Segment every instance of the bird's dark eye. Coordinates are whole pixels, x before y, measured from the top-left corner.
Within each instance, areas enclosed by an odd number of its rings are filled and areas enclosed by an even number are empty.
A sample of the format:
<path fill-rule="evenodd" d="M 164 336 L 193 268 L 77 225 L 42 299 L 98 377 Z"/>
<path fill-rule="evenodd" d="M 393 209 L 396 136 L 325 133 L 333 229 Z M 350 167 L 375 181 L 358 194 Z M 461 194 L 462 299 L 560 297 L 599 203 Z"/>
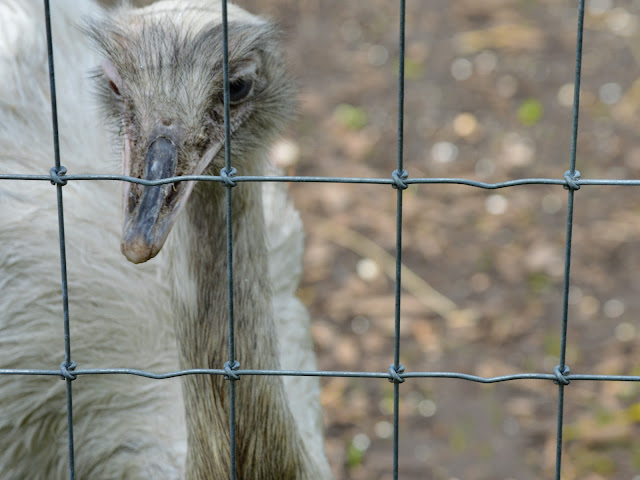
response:
<path fill-rule="evenodd" d="M 110 80 L 109 82 L 109 86 L 116 96 L 120 97 L 121 95 L 121 94 L 118 87 L 117 86 L 114 82 Z"/>
<path fill-rule="evenodd" d="M 251 92 L 253 88 L 253 80 L 249 79 L 240 78 L 230 82 L 229 87 L 229 98 L 231 103 L 236 103 L 240 102 L 244 100 L 248 97 Z"/>

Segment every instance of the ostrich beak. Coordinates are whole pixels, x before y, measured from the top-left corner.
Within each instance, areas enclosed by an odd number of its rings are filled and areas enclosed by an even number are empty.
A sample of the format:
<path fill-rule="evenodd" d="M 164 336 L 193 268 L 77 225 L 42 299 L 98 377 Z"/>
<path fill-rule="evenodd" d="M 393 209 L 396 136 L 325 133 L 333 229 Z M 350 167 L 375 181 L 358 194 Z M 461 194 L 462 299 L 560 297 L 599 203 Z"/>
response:
<path fill-rule="evenodd" d="M 123 189 L 124 197 L 124 212 L 125 216 L 121 244 L 121 250 L 128 260 L 136 264 L 144 262 L 154 257 L 161 249 L 174 222 L 176 210 L 180 202 L 175 198 L 176 188 L 173 184 L 166 184 L 155 186 L 141 186 L 126 182 Z M 163 136 L 158 136 L 149 146 L 144 161 L 144 179 L 149 180 L 157 180 L 174 176 L 176 172 L 177 158 L 177 149 L 175 143 Z M 124 159 L 127 163 L 131 159 Z"/>

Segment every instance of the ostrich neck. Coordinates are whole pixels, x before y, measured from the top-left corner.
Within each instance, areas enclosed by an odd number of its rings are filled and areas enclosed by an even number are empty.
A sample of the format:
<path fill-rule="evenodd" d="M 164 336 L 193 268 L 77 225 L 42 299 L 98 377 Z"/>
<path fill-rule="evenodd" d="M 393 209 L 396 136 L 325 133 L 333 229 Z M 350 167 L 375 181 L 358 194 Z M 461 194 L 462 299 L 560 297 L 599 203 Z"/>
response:
<path fill-rule="evenodd" d="M 201 182 L 196 188 L 178 224 L 171 247 L 171 276 L 174 282 L 175 326 L 182 368 L 221 368 L 229 358 L 225 191 L 220 185 Z M 260 184 L 242 183 L 233 189 L 233 243 L 235 352 L 242 369 L 278 369 L 277 341 L 273 318 Z M 246 376 L 236 383 L 236 451 L 238 479 L 310 479 L 314 477 L 286 399 L 281 378 L 273 376 Z M 191 375 L 182 378 L 188 435 L 187 480 L 229 479 L 230 452 L 229 441 L 229 382 L 218 375 Z"/>

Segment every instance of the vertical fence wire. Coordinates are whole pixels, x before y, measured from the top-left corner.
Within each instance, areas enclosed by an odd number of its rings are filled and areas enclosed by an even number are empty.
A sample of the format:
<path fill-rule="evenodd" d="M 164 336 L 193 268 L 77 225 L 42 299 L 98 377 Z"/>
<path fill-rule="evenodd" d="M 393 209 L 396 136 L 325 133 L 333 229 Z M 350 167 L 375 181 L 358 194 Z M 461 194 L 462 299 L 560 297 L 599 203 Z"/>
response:
<path fill-rule="evenodd" d="M 237 473 L 236 462 L 236 376 L 232 374 L 232 370 L 239 368 L 239 363 L 235 360 L 234 301 L 233 289 L 234 285 L 233 274 L 233 247 L 232 206 L 232 188 L 235 184 L 230 178 L 236 173 L 231 164 L 231 145 L 229 77 L 228 15 L 227 8 L 227 0 L 221 0 L 222 14 L 223 54 L 223 90 L 224 112 L 225 158 L 225 166 L 222 173 L 229 180 L 225 182 L 226 190 L 226 226 L 227 242 L 226 246 L 227 270 L 228 318 L 228 334 L 229 360 L 224 369 L 229 373 L 226 377 L 229 381 L 229 417 L 230 459 L 230 480 L 236 480 Z"/>
<path fill-rule="evenodd" d="M 394 362 L 392 368 L 397 378 L 393 378 L 393 398 L 394 402 L 393 413 L 393 479 L 398 480 L 399 458 L 399 419 L 400 397 L 400 384 L 405 380 L 398 376 L 405 370 L 400 361 L 401 298 L 402 240 L 402 208 L 403 190 L 407 186 L 401 181 L 407 177 L 406 173 L 403 169 L 404 123 L 404 97 L 405 77 L 404 73 L 405 59 L 405 0 L 401 0 L 399 7 L 399 67 L 398 92 L 397 170 L 394 178 L 399 179 L 394 186 L 397 191 L 396 221 L 395 300 Z"/>
<path fill-rule="evenodd" d="M 68 286 L 67 277 L 63 198 L 62 188 L 67 182 L 60 177 L 67 171 L 61 164 L 60 157 L 55 76 L 51 20 L 49 0 L 44 0 L 44 7 L 46 31 L 49 77 L 52 118 L 52 124 L 55 167 L 51 170 L 52 181 L 56 186 L 59 240 L 63 319 L 64 341 L 65 357 L 64 362 L 60 365 L 63 378 L 66 384 L 67 437 L 68 447 L 69 475 L 70 480 L 75 480 L 75 463 L 73 425 L 72 390 L 72 381 L 76 378 L 71 371 L 76 367 L 71 358 L 70 326 L 69 319 Z"/>
<path fill-rule="evenodd" d="M 221 182 L 226 187 L 226 209 L 229 360 L 222 369 L 198 369 L 160 374 L 131 369 L 115 369 L 111 368 L 78 370 L 71 358 L 70 328 L 62 188 L 69 180 L 122 180 L 148 185 L 184 181 L 186 177 L 149 181 L 120 176 L 96 175 L 68 175 L 60 160 L 54 62 L 49 0 L 44 0 L 52 116 L 53 141 L 55 164 L 48 175 L 0 175 L 0 179 L 49 180 L 56 185 L 57 198 L 65 355 L 59 370 L 40 370 L 0 369 L 0 374 L 59 375 L 66 381 L 67 435 L 70 479 L 75 480 L 72 384 L 77 375 L 107 373 L 133 374 L 158 379 L 188 374 L 208 374 L 223 375 L 229 380 L 230 478 L 236 480 L 236 383 L 240 374 L 257 375 L 306 375 L 334 377 L 386 378 L 394 384 L 393 437 L 393 479 L 399 479 L 399 430 L 400 384 L 407 378 L 457 378 L 484 383 L 491 383 L 519 379 L 539 379 L 556 381 L 558 389 L 555 478 L 561 480 L 564 387 L 572 380 L 611 380 L 640 382 L 640 376 L 586 375 L 571 375 L 566 362 L 566 356 L 574 200 L 575 191 L 582 185 L 640 185 L 640 180 L 581 180 L 576 165 L 585 1 L 579 0 L 578 10 L 572 134 L 571 141 L 570 166 L 563 179 L 521 179 L 491 184 L 456 178 L 409 178 L 403 167 L 405 65 L 405 0 L 399 1 L 399 48 L 397 168 L 388 179 L 305 177 L 237 177 L 231 161 L 230 141 L 229 58 L 227 0 L 221 0 L 223 41 L 223 86 L 225 133 L 225 166 L 218 176 L 192 176 L 190 180 Z M 559 363 L 552 373 L 525 373 L 488 378 L 453 372 L 405 372 L 400 360 L 402 234 L 402 208 L 403 190 L 413 183 L 455 183 L 490 189 L 529 184 L 546 184 L 563 185 L 568 191 L 564 279 L 562 297 L 561 345 Z M 275 181 L 349 183 L 370 183 L 392 185 L 397 191 L 396 243 L 394 360 L 387 372 L 345 372 L 254 370 L 239 370 L 240 366 L 235 358 L 232 203 L 232 188 L 238 181 Z"/>
<path fill-rule="evenodd" d="M 555 475 L 556 480 L 560 480 L 561 476 L 562 451 L 563 445 L 564 403 L 564 387 L 570 383 L 565 377 L 570 371 L 566 363 L 566 356 L 569 300 L 570 285 L 572 236 L 573 228 L 574 200 L 575 192 L 579 187 L 575 182 L 579 177 L 579 173 L 576 169 L 577 143 L 579 116 L 579 108 L 581 77 L 583 33 L 584 29 L 584 0 L 579 0 L 577 19 L 576 52 L 574 83 L 574 91 L 572 127 L 570 158 L 570 168 L 565 174 L 568 192 L 565 253 L 565 266 L 564 273 L 562 315 L 560 352 L 560 362 L 555 372 L 558 377 L 558 392 Z"/>

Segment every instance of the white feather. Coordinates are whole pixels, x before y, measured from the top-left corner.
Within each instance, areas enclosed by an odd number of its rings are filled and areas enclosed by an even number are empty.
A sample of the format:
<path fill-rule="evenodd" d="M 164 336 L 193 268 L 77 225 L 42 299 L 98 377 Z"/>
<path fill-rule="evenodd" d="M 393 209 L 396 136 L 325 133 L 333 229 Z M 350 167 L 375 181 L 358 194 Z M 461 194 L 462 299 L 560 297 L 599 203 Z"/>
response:
<path fill-rule="evenodd" d="M 168 287 L 160 272 L 164 252 L 147 264 L 134 266 L 120 253 L 121 207 L 119 182 L 71 182 L 63 188 L 68 269 L 72 359 L 82 368 L 130 367 L 157 372 L 178 370 L 178 358 L 171 320 Z M 48 181 L 0 181 L 0 368 L 56 369 L 64 359 L 64 348 L 57 219 L 56 190 Z M 182 479 L 186 449 L 186 434 L 179 378 L 161 381 L 121 375 L 80 376 L 73 384 L 76 477 L 80 479 Z M 54 164 L 43 5 L 37 0 L 0 0 L 0 173 L 46 174 Z M 76 25 L 83 15 L 94 15 L 98 9 L 93 1 L 57 0 L 52 3 L 52 15 L 61 159 L 70 173 L 120 173 L 118 148 L 110 142 L 98 115 L 88 71 L 100 63 Z M 68 479 L 65 383 L 57 377 L 0 375 L 0 468 L 2 479 Z M 271 277 L 275 293 L 273 302 L 281 346 L 282 369 L 316 369 L 309 329 L 307 309 L 294 297 L 301 271 L 302 225 L 281 184 L 264 186 Z M 284 377 L 291 407 L 311 457 L 324 458 L 318 381 L 314 378 Z M 324 478 L 331 477 L 325 459 L 324 463 Z"/>

